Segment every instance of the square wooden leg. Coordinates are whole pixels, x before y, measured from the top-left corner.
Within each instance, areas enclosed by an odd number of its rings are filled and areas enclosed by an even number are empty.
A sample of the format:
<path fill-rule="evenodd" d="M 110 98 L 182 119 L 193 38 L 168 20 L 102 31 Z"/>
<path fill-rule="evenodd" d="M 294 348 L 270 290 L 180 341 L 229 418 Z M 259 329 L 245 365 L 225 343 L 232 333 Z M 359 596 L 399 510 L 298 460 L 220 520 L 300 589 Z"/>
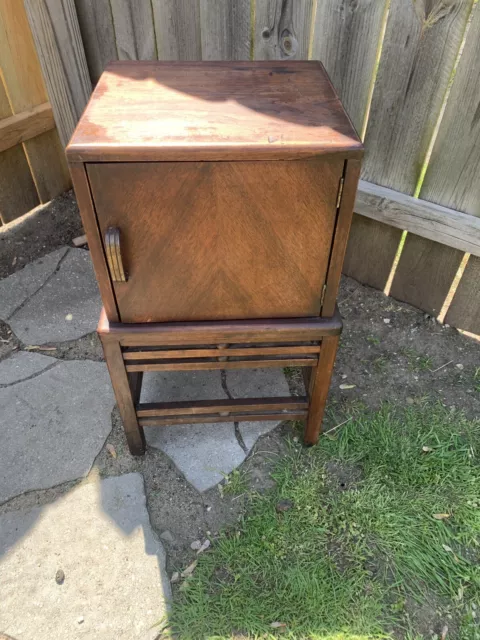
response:
<path fill-rule="evenodd" d="M 320 349 L 318 365 L 310 369 L 311 373 L 308 383 L 307 391 L 309 395 L 309 409 L 306 421 L 304 436 L 305 445 L 313 445 L 317 443 L 319 438 L 328 393 L 339 340 L 339 335 L 323 338 Z"/>
<path fill-rule="evenodd" d="M 143 429 L 138 423 L 135 406 L 140 392 L 142 377 L 143 373 L 133 374 L 127 374 L 123 358 L 119 341 L 106 336 L 100 333 L 101 339 L 106 361 L 120 414 L 122 419 L 130 452 L 134 455 L 143 455 L 145 452 L 145 438 Z"/>

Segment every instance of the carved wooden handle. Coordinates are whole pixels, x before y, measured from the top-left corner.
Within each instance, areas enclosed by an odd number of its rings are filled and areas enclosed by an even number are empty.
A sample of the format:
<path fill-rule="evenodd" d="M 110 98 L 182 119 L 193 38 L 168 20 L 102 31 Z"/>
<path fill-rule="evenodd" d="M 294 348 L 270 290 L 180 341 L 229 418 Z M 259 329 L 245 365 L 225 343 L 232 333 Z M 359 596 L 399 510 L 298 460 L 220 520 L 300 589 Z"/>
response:
<path fill-rule="evenodd" d="M 120 243 L 120 230 L 115 227 L 109 227 L 106 232 L 105 237 L 105 243 L 107 259 L 110 272 L 113 282 L 126 282 L 127 280 L 123 266 Z"/>

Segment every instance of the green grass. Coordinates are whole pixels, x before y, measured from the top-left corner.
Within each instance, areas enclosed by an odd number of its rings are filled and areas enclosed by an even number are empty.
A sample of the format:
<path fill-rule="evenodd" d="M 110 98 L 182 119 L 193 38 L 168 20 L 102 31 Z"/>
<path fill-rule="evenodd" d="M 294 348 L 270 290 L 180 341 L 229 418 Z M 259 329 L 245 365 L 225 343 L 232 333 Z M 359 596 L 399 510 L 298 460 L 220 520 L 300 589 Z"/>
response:
<path fill-rule="evenodd" d="M 415 603 L 433 602 L 459 631 L 448 638 L 475 639 L 480 591 L 480 468 L 478 463 L 480 424 L 437 406 L 411 407 L 401 412 L 385 405 L 378 413 L 354 412 L 351 420 L 333 437 L 323 437 L 318 446 L 308 449 L 292 444 L 290 453 L 275 470 L 276 487 L 270 494 L 252 496 L 245 518 L 237 530 L 224 531 L 211 550 L 201 557 L 194 575 L 184 583 L 175 594 L 170 623 L 173 633 L 183 640 L 222 640 L 233 637 L 348 640 L 387 637 L 393 628 L 399 638 L 422 638 L 414 617 Z M 279 500 L 290 500 L 295 507 L 281 514 L 274 509 Z M 279 622 L 287 626 L 275 630 L 270 624 Z M 449 514 L 443 519 L 435 519 L 435 514 Z"/>
<path fill-rule="evenodd" d="M 224 484 L 218 486 L 222 495 L 237 496 L 246 493 L 249 489 L 248 481 L 246 475 L 242 469 L 235 469 L 229 474 L 225 476 Z"/>
<path fill-rule="evenodd" d="M 432 362 L 430 358 L 426 355 L 417 353 L 414 349 L 405 348 L 401 350 L 401 353 L 407 360 L 410 371 L 425 371 L 430 370 L 432 366 Z"/>

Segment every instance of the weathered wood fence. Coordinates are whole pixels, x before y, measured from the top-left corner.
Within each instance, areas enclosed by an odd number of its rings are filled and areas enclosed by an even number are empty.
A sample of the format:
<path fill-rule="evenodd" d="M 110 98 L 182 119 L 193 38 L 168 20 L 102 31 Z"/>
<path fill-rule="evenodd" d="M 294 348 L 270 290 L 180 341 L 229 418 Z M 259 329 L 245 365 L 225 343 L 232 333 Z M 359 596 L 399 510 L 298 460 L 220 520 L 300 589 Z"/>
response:
<path fill-rule="evenodd" d="M 23 5 L 16 0 L 0 0 L 0 225 L 19 217 L 39 204 L 49 200 L 69 187 L 70 181 L 62 147 L 55 129 L 55 122 L 48 98 L 32 36 Z"/>
<path fill-rule="evenodd" d="M 140 59 L 185 60 L 311 58 L 322 60 L 367 148 L 362 179 L 345 265 L 345 273 L 467 331 L 480 334 L 480 9 L 474 0 L 25 0 L 57 125 L 63 142 L 67 139 L 90 91 L 90 80 L 95 84 L 106 63 L 113 59 Z"/>

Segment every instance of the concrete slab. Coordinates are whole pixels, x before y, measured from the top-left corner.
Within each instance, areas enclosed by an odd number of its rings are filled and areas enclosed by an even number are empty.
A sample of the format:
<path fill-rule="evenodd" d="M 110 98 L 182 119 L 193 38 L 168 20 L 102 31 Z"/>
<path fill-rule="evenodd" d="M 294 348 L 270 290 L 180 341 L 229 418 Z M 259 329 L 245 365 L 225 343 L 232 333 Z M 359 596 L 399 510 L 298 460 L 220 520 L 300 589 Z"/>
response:
<path fill-rule="evenodd" d="M 8 321 L 14 332 L 24 343 L 35 345 L 76 339 L 96 329 L 101 308 L 101 302 L 89 252 L 81 249 L 67 249 L 67 253 L 59 261 L 58 268 L 53 270 L 31 297 L 25 297 L 25 287 L 19 294 L 24 298 L 21 307 L 16 306 L 17 310 L 10 315 Z M 16 285 L 11 280 L 19 274 L 14 274 L 0 283 L 4 287 L 8 290 Z M 14 305 L 10 300 L 9 309 Z M 28 274 L 22 276 L 27 279 Z M 44 261 L 52 256 L 47 256 Z M 32 267 L 38 263 L 32 263 Z"/>
<path fill-rule="evenodd" d="M 0 319 L 8 321 L 11 315 L 31 296 L 44 285 L 46 281 L 54 272 L 60 261 L 68 251 L 68 247 L 64 247 L 53 252 L 29 264 L 19 271 L 4 279 L 0 280 Z"/>
<path fill-rule="evenodd" d="M 0 600 L 0 630 L 16 640 L 74 640 L 88 638 L 99 640 L 154 639 L 158 634 L 158 628 L 151 628 L 164 616 L 170 592 L 165 566 L 165 552 L 151 527 L 147 510 L 142 475 L 133 473 L 82 485 L 52 504 L 27 511 L 10 512 L 0 516 L 0 572 L 2 576 L 2 596 Z M 55 577 L 60 570 L 65 576 L 62 584 L 57 583 Z"/>
<path fill-rule="evenodd" d="M 234 398 L 273 397 L 290 396 L 289 387 L 282 369 L 269 368 L 267 369 L 254 369 L 226 370 L 226 377 L 227 387 Z M 246 447 L 250 451 L 260 436 L 270 431 L 277 426 L 280 422 L 239 422 L 239 429 Z"/>
<path fill-rule="evenodd" d="M 147 443 L 151 446 L 160 449 L 169 456 L 183 475 L 197 490 L 202 492 L 214 486 L 245 460 L 245 453 L 236 440 L 234 423 L 226 423 L 174 425 L 160 428 L 150 427 L 145 429 Z M 228 397 L 221 385 L 221 375 L 219 371 L 206 372 L 169 372 L 165 374 L 146 374 L 142 392 L 141 402 L 213 399 L 224 399 Z"/>
<path fill-rule="evenodd" d="M 32 376 L 36 375 L 58 362 L 55 358 L 39 354 L 20 351 L 13 354 L 8 358 L 0 362 L 0 386 L 5 385 L 24 380 Z"/>
<path fill-rule="evenodd" d="M 87 361 L 62 361 L 32 353 L 23 353 L 11 362 L 12 358 L 0 362 L 0 378 L 11 382 L 0 389 L 0 412 L 2 428 L 2 445 L 0 449 L 0 502 L 29 490 L 46 488 L 87 475 L 111 428 L 111 412 L 114 405 L 113 393 L 105 364 Z M 16 369 L 17 381 L 12 381 L 12 372 Z M 22 380 L 29 371 L 32 377 Z"/>

